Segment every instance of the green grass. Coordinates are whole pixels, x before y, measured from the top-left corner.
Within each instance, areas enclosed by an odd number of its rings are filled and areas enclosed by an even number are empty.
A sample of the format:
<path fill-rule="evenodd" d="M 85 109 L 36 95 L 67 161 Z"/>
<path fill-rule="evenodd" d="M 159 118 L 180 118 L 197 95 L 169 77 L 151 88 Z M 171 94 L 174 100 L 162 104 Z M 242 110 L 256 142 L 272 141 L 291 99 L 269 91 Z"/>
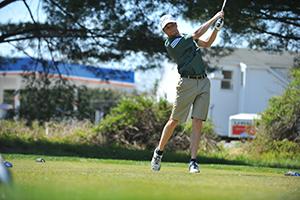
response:
<path fill-rule="evenodd" d="M 42 141 L 24 141 L 19 139 L 11 140 L 0 138 L 0 152 L 8 154 L 41 154 L 49 156 L 64 156 L 88 158 L 129 160 L 144 161 L 148 161 L 151 157 L 153 153 L 153 149 L 140 150 L 136 149 L 128 149 L 123 147 L 103 145 L 101 146 L 89 144 L 75 144 L 61 143 Z M 201 163 L 210 164 L 219 164 L 242 165 L 266 167 L 283 168 L 292 168 L 300 170 L 300 157 L 296 155 L 293 159 L 284 157 L 278 158 L 271 156 L 259 156 L 258 158 L 254 158 L 249 154 L 243 154 L 236 156 L 228 156 L 225 150 L 212 154 L 207 154 L 199 153 L 198 159 Z M 189 153 L 185 151 L 177 152 L 165 150 L 167 152 L 164 156 L 164 160 L 170 162 L 186 162 L 190 157 Z"/>
<path fill-rule="evenodd" d="M 31 200 L 64 199 L 70 199 L 74 200 L 79 199 L 152 199 L 203 199 L 207 200 L 214 199 L 218 200 L 223 199 L 260 199 L 264 200 L 269 199 L 299 199 L 300 193 L 300 177 L 285 177 L 283 174 L 289 169 L 279 168 L 254 167 L 248 166 L 205 164 L 201 165 L 201 174 L 189 174 L 187 171 L 187 164 L 179 163 L 172 163 L 164 162 L 161 171 L 157 173 L 151 171 L 149 167 L 149 161 L 133 161 L 101 159 L 90 159 L 74 157 L 64 157 L 44 156 L 46 163 L 36 163 L 35 159 L 40 156 L 34 155 L 6 154 L 5 158 L 14 164 L 12 171 L 14 179 L 14 184 L 10 187 L 6 187 L 0 186 L 0 200 L 13 199 Z"/>

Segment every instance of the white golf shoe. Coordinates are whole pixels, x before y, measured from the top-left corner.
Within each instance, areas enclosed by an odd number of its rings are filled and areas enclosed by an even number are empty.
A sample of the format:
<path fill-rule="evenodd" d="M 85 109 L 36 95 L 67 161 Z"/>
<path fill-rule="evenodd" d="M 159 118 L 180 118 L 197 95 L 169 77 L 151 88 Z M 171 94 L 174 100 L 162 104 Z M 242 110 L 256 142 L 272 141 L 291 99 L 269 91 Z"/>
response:
<path fill-rule="evenodd" d="M 161 167 L 161 160 L 163 156 L 158 154 L 157 153 L 155 149 L 153 155 L 151 162 L 151 169 L 154 171 L 159 171 Z"/>
<path fill-rule="evenodd" d="M 200 169 L 198 163 L 194 161 L 191 161 L 189 164 L 189 172 L 192 173 L 200 173 Z"/>

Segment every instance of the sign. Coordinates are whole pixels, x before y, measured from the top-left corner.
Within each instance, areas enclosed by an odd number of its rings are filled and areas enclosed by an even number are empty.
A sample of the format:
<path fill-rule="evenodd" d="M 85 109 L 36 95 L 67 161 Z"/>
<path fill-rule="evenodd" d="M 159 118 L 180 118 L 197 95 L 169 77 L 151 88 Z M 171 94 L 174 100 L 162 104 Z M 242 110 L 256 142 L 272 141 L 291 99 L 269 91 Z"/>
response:
<path fill-rule="evenodd" d="M 256 114 L 250 114 L 240 113 L 242 114 L 233 115 L 229 117 L 229 132 L 228 136 L 234 138 L 252 138 L 255 136 L 256 132 L 255 125 L 254 127 L 254 122 L 256 119 L 260 119 L 260 116 Z"/>

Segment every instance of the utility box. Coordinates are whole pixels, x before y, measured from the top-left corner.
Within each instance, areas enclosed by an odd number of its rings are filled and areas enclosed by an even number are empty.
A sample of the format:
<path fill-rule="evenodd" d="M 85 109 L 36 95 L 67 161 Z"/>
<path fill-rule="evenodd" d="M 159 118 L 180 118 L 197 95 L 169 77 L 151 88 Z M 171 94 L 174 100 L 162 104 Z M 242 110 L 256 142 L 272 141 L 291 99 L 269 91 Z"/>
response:
<path fill-rule="evenodd" d="M 256 128 L 255 130 L 254 124 L 255 120 L 259 120 L 261 117 L 261 116 L 257 114 L 241 113 L 240 114 L 232 115 L 229 118 L 229 135 L 228 133 L 229 138 L 254 138 L 256 133 Z"/>

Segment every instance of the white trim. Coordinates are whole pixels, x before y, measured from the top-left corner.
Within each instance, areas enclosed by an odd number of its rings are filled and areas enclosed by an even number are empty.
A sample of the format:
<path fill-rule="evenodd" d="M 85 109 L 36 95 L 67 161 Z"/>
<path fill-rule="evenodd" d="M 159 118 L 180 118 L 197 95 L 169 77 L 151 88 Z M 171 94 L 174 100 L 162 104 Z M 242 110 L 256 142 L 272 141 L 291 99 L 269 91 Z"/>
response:
<path fill-rule="evenodd" d="M 178 38 L 174 39 L 170 45 L 172 48 L 175 48 L 178 43 L 179 43 L 182 38 L 181 36 L 180 38 Z"/>

